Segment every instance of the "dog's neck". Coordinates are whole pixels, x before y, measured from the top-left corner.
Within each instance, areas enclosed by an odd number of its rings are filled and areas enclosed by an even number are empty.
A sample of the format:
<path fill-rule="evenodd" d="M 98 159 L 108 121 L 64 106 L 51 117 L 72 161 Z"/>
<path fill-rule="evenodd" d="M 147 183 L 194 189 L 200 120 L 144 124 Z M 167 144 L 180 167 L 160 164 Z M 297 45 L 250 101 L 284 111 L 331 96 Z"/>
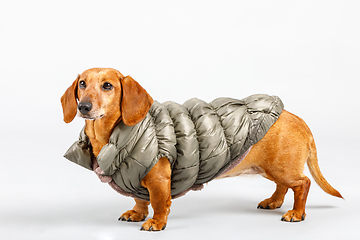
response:
<path fill-rule="evenodd" d="M 119 115 L 107 117 L 106 116 L 102 118 L 93 120 L 85 120 L 85 132 L 88 137 L 89 137 L 92 147 L 94 156 L 97 157 L 101 150 L 103 146 L 107 144 L 109 141 L 110 136 L 115 126 L 119 123 L 121 119 L 120 114 Z"/>

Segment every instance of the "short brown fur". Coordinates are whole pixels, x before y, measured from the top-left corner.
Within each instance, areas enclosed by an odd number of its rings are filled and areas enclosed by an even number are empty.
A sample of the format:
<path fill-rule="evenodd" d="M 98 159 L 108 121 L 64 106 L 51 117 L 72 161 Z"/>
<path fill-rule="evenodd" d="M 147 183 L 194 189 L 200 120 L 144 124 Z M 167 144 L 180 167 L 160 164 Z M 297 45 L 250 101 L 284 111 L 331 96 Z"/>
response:
<path fill-rule="evenodd" d="M 306 219 L 305 206 L 311 180 L 303 174 L 304 166 L 306 161 L 314 179 L 324 191 L 334 196 L 342 198 L 341 194 L 328 183 L 321 173 L 319 168 L 314 140 L 310 130 L 302 119 L 284 110 L 277 121 L 269 130 L 262 140 L 253 146 L 250 152 L 240 164 L 220 178 L 238 176 L 244 174 L 259 174 L 276 183 L 276 190 L 271 197 L 259 203 L 258 208 L 267 209 L 281 208 L 285 195 L 290 187 L 294 192 L 294 208 L 283 215 L 282 221 L 297 222 Z M 80 113 L 77 114 L 86 119 L 85 131 L 91 141 L 94 157 L 98 155 L 103 146 L 107 144 L 114 127 L 121 121 L 130 126 L 139 123 L 145 116 L 153 102 L 151 96 L 133 79 L 129 76 L 125 77 L 115 69 L 105 68 L 93 68 L 82 73 L 65 92 L 61 99 L 65 123 L 71 122 L 77 113 L 77 101 L 90 101 L 93 107 L 90 113 L 85 116 Z M 136 204 L 133 209 L 126 212 L 120 216 L 119 220 L 128 221 L 144 221 L 148 214 L 148 206 L 151 202 L 154 213 L 153 218 L 146 221 L 142 226 L 142 230 L 154 231 L 163 230 L 166 226 L 171 204 L 171 168 L 167 158 L 161 158 L 158 162 L 144 178 L 140 183 L 150 192 L 150 202 L 135 199 Z M 104 83 L 109 83 L 114 87 L 107 92 L 101 88 Z M 82 89 L 78 86 L 80 81 L 86 82 L 86 88 Z"/>

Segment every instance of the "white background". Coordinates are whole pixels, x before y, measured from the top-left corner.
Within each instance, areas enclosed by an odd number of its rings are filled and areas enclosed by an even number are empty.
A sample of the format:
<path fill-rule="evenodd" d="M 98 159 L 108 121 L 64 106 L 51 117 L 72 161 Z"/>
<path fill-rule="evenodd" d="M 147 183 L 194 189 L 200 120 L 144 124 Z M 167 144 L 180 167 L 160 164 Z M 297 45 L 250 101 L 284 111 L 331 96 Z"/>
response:
<path fill-rule="evenodd" d="M 142 238 L 177 239 L 217 239 L 225 237 L 229 239 L 308 239 L 357 238 L 360 208 L 358 202 L 360 195 L 358 183 L 359 159 L 359 115 L 360 13 L 360 1 L 254 1 L 195 1 L 121 1 L 68 1 L 14 1 L 0 2 L 0 132 L 1 163 L 0 186 L 0 239 L 138 239 Z M 193 96 L 208 101 L 218 97 L 243 98 L 255 93 L 264 93 L 281 96 L 287 110 L 303 118 L 312 130 L 317 144 L 320 167 L 327 180 L 343 194 L 345 201 L 326 194 L 313 182 L 307 202 L 307 220 L 300 223 L 286 223 L 279 221 L 282 215 L 293 206 L 293 194 L 290 190 L 281 209 L 270 211 L 256 209 L 258 202 L 270 196 L 276 185 L 260 177 L 227 179 L 212 182 L 200 192 L 193 192 L 173 202 L 166 231 L 158 233 L 139 232 L 141 223 L 117 222 L 119 215 L 133 206 L 133 200 L 119 195 L 106 185 L 102 184 L 92 172 L 73 164 L 61 156 L 76 139 L 84 121 L 78 118 L 68 125 L 62 122 L 61 96 L 78 74 L 91 67 L 113 67 L 137 80 L 158 102 L 170 100 L 182 103 Z"/>

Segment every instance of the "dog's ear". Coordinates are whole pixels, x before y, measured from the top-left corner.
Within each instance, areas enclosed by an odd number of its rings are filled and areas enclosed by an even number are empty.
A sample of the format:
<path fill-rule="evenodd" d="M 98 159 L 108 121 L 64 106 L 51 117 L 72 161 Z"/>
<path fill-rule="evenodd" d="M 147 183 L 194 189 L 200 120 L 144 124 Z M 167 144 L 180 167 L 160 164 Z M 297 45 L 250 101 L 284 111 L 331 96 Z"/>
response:
<path fill-rule="evenodd" d="M 153 99 L 151 97 L 146 91 L 145 89 L 141 87 L 139 83 L 137 83 L 132 77 L 128 76 L 121 79 L 122 91 L 122 97 L 121 106 L 120 111 L 121 109 L 122 120 L 125 125 L 131 126 L 135 125 L 144 119 L 148 111 L 153 103 Z"/>
<path fill-rule="evenodd" d="M 70 123 L 75 117 L 77 113 L 77 95 L 78 81 L 80 77 L 80 75 L 79 74 L 77 78 L 72 84 L 66 91 L 61 98 L 62 110 L 63 108 L 64 122 L 66 123 Z"/>

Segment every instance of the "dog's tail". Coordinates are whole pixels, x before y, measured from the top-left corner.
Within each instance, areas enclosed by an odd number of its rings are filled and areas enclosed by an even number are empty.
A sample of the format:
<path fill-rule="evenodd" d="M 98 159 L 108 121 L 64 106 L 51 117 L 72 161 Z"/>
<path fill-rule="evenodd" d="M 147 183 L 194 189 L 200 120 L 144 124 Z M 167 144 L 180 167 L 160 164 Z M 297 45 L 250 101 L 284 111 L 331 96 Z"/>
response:
<path fill-rule="evenodd" d="M 319 167 L 315 143 L 313 137 L 310 146 L 310 153 L 307 162 L 308 167 L 312 176 L 318 185 L 327 193 L 333 196 L 340 197 L 338 198 L 343 198 L 341 194 L 329 184 L 322 174 Z"/>

